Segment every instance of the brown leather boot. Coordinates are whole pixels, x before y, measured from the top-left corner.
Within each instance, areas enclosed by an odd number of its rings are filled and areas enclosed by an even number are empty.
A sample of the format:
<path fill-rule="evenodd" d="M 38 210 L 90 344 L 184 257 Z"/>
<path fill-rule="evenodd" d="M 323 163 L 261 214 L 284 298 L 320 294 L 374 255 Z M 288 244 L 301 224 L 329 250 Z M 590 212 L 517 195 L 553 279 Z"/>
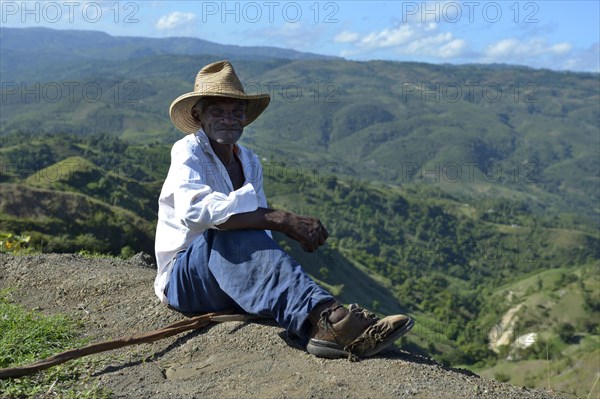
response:
<path fill-rule="evenodd" d="M 349 306 L 346 316 L 335 322 L 330 321 L 330 316 L 335 312 L 339 313 L 339 308 L 343 306 L 339 303 L 323 311 L 319 320 L 316 324 L 311 335 L 307 348 L 308 352 L 318 357 L 331 358 L 347 357 L 351 360 L 356 360 L 357 357 L 366 357 L 373 356 L 392 344 L 414 326 L 414 322 L 410 317 L 403 315 L 394 315 L 380 319 L 374 314 L 353 304 Z"/>

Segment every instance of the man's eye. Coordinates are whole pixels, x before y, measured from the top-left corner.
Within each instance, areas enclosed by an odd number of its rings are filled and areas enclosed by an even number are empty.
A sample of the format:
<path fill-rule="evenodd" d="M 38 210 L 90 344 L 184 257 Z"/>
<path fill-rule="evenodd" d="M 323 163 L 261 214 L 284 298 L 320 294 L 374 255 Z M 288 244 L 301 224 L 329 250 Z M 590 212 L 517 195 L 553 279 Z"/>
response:
<path fill-rule="evenodd" d="M 215 108 L 211 109 L 207 109 L 210 116 L 217 118 L 223 117 L 227 112 L 222 109 Z M 231 111 L 231 115 L 234 117 L 239 118 L 243 117 L 245 114 L 245 110 L 243 109 L 235 109 Z"/>

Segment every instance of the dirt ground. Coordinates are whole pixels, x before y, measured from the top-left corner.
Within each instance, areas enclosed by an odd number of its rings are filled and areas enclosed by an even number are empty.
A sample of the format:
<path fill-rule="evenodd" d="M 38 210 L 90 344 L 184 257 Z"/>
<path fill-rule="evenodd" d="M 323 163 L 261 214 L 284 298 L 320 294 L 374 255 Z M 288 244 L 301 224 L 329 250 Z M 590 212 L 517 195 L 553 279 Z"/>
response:
<path fill-rule="evenodd" d="M 270 319 L 251 322 L 229 322 L 216 324 L 156 342 L 90 356 L 98 360 L 91 378 L 112 391 L 115 398 L 417 398 L 555 398 L 554 393 L 518 387 L 477 376 L 467 371 L 444 368 L 432 360 L 394 348 L 376 357 L 356 362 L 318 359 L 287 339 L 285 332 Z M 126 261 L 117 259 L 91 258 L 70 254 L 58 254 L 19 256 L 0 254 L 0 289 L 12 288 L 12 299 L 30 309 L 36 309 L 48 314 L 63 313 L 83 322 L 86 335 L 96 342 L 153 330 L 185 318 L 160 304 L 152 289 L 155 270 L 150 257 L 139 254 Z"/>

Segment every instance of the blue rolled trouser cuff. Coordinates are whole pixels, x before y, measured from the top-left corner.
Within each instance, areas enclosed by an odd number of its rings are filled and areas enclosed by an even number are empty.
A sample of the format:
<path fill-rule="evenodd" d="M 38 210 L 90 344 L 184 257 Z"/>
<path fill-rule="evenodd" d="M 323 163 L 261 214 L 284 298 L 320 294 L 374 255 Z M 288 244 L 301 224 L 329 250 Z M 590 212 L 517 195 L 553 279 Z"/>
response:
<path fill-rule="evenodd" d="M 308 318 L 309 312 L 319 304 L 334 299 L 330 294 L 315 283 L 295 260 L 288 255 L 263 230 L 219 230 L 209 229 L 197 237 L 187 249 L 179 254 L 175 260 L 166 292 L 167 299 L 171 307 L 183 313 L 201 313 L 234 310 L 242 310 L 248 313 L 273 318 L 291 335 L 299 337 L 303 342 L 307 342 L 311 327 Z"/>

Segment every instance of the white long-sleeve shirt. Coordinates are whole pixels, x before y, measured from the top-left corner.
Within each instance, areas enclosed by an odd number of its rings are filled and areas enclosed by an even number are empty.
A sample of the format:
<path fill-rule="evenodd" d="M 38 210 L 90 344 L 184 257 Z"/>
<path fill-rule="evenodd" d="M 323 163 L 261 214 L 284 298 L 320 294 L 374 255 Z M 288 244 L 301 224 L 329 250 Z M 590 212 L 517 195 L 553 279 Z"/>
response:
<path fill-rule="evenodd" d="M 201 129 L 195 134 L 190 134 L 176 142 L 172 147 L 170 168 L 160 194 L 155 246 L 158 269 L 154 285 L 155 292 L 163 304 L 167 302 L 164 291 L 172 269 L 172 260 L 177 253 L 187 248 L 197 236 L 205 231 L 227 221 L 230 216 L 235 214 L 254 211 L 259 207 L 266 207 L 266 200 L 263 188 L 263 173 L 258 157 L 250 150 L 237 144 L 234 149 L 242 164 L 245 180 L 241 188 L 234 190 L 231 180 L 224 166 L 214 152 L 205 133 Z"/>

